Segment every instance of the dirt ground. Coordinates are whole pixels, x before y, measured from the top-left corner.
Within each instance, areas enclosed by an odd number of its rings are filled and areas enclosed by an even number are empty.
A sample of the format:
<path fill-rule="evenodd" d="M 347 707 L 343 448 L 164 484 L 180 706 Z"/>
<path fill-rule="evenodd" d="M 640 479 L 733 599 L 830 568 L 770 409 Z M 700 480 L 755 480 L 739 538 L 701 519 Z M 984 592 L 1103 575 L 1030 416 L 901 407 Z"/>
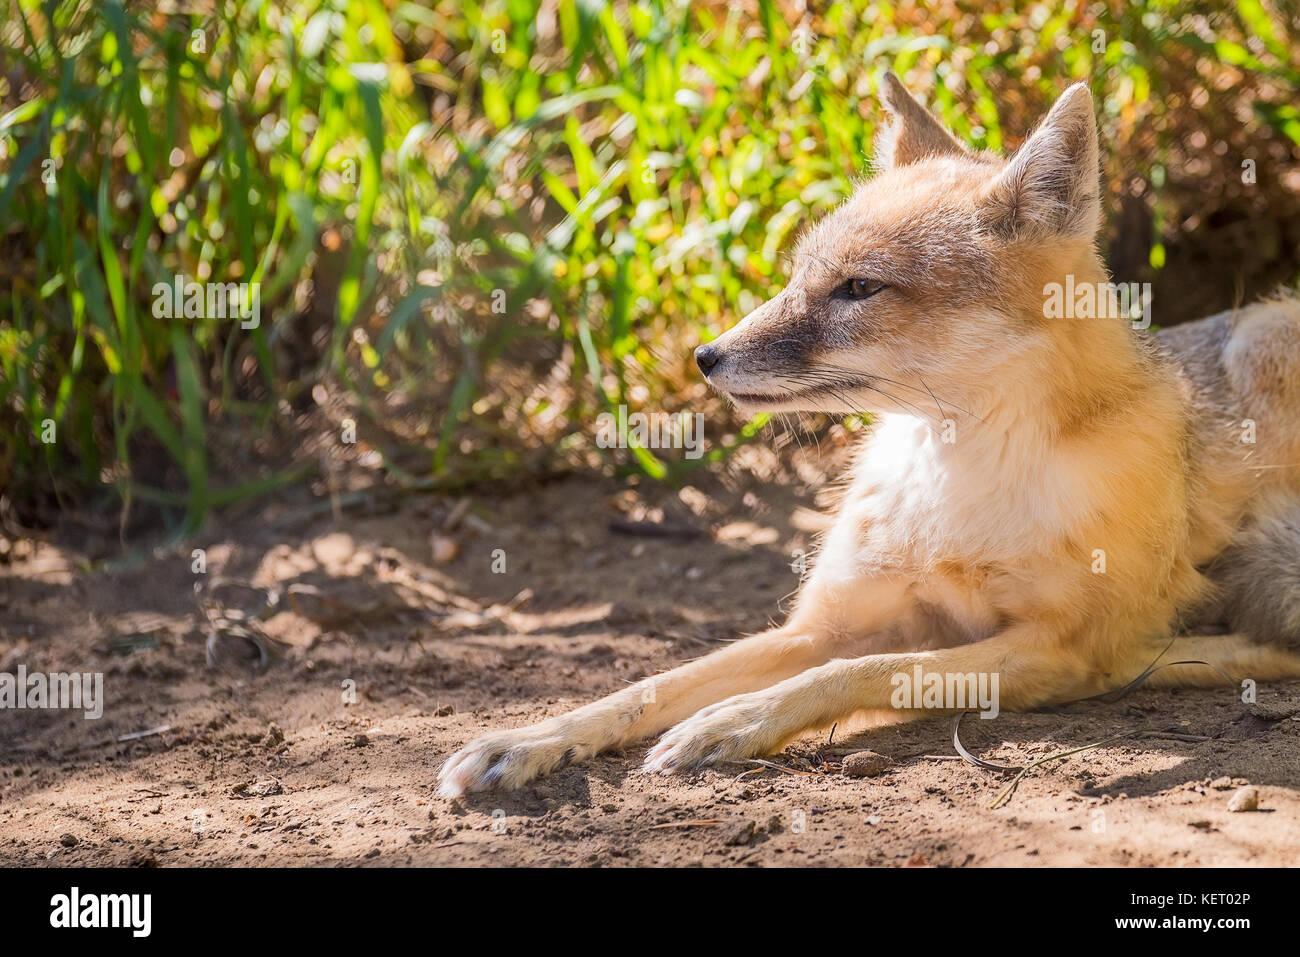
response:
<path fill-rule="evenodd" d="M 0 571 L 0 672 L 102 671 L 106 705 L 99 721 L 69 711 L 0 711 L 0 861 L 22 865 L 934 865 L 1288 865 L 1300 858 L 1300 683 L 1260 689 L 1258 706 L 1246 707 L 1233 691 L 1137 691 L 1117 703 L 963 723 L 965 747 L 987 760 L 1017 766 L 1133 728 L 1155 728 L 1168 736 L 1111 743 L 1034 769 L 1003 807 L 990 808 L 1009 777 L 955 760 L 947 718 L 804 739 L 766 765 L 728 765 L 691 776 L 649 779 L 638 772 L 640 748 L 572 766 L 521 791 L 442 800 L 433 793 L 437 769 L 447 756 L 480 732 L 535 722 L 779 620 L 797 581 L 791 557 L 812 544 L 817 521 L 811 482 L 759 485 L 712 475 L 682 492 L 643 492 L 610 480 L 571 477 L 503 496 L 406 497 L 332 515 L 290 499 L 218 525 L 204 538 L 127 560 L 88 562 L 82 549 L 36 540 Z M 275 653 L 266 672 L 255 676 L 241 663 L 256 647 L 240 636 L 240 611 L 261 617 Z M 867 748 L 891 762 L 878 777 L 848 777 L 840 768 L 845 754 Z M 1228 798 L 1246 782 L 1260 790 L 1260 811 L 1231 814 Z M 648 536 L 638 522 L 666 523 L 678 536 Z M 217 667 L 204 662 L 209 632 L 216 634 Z M 226 584 L 223 579 L 278 590 L 278 597 Z M 203 547 L 207 573 L 194 574 L 194 547 Z M 196 580 L 207 586 L 207 613 L 195 599 Z"/>

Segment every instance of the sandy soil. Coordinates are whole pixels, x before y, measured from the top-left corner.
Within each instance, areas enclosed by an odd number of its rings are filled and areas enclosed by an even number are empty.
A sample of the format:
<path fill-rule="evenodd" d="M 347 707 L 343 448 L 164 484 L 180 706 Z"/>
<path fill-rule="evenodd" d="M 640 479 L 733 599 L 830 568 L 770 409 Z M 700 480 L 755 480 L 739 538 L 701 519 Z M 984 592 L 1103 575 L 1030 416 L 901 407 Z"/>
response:
<path fill-rule="evenodd" d="M 1138 691 L 1117 703 L 1075 708 L 1074 713 L 968 718 L 962 731 L 965 746 L 990 761 L 1019 765 L 1132 728 L 1153 727 L 1177 736 L 1117 742 L 1038 767 L 1002 808 L 989 809 L 1008 778 L 953 760 L 948 718 L 802 740 L 767 766 L 733 764 L 684 778 L 646 778 L 637 772 L 639 749 L 569 768 L 522 791 L 446 801 L 434 795 L 435 772 L 447 755 L 481 731 L 533 723 L 777 620 L 797 581 L 790 555 L 811 545 L 816 524 L 810 487 L 797 481 L 773 488 L 713 477 L 682 493 L 643 493 L 611 481 L 569 478 L 498 498 L 406 498 L 339 515 L 311 514 L 289 499 L 216 528 L 206 539 L 115 564 L 88 562 L 79 550 L 40 541 L 0 573 L 0 671 L 102 671 L 107 703 L 100 721 L 52 710 L 0 712 L 0 860 L 25 865 L 331 864 L 454 865 L 1294 865 L 1300 852 L 1300 683 L 1261 689 L 1259 706 L 1247 709 L 1232 691 Z M 237 611 L 261 612 L 264 593 L 213 584 L 221 578 L 280 590 L 264 625 L 279 651 L 262 676 L 240 671 Z M 620 534 L 609 523 L 650 520 L 704 530 L 694 539 Z M 220 667 L 204 663 L 210 620 L 195 601 L 195 580 L 207 583 L 218 622 Z M 846 753 L 874 750 L 892 762 L 878 777 L 848 777 L 840 768 Z M 1261 811 L 1230 814 L 1228 799 L 1245 782 L 1259 787 Z M 195 545 L 206 549 L 207 574 L 191 572 Z"/>

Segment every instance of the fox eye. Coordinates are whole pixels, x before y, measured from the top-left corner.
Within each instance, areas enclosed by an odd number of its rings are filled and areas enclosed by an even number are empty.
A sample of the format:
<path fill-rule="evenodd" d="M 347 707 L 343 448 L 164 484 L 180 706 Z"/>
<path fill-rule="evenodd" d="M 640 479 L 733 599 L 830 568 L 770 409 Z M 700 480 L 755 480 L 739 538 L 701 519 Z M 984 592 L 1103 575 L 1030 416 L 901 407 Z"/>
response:
<path fill-rule="evenodd" d="M 869 278 L 853 278 L 843 283 L 835 292 L 836 297 L 850 300 L 859 301 L 870 298 L 885 288 L 885 284 Z"/>

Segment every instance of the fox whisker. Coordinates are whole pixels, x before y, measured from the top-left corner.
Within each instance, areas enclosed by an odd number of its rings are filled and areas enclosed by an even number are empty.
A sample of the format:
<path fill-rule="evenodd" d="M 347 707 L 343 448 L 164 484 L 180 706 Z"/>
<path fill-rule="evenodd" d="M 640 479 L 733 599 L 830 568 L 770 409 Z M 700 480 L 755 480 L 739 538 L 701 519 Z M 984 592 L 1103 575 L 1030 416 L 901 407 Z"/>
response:
<path fill-rule="evenodd" d="M 864 389 L 875 392 L 889 399 L 904 408 L 911 410 L 921 417 L 933 422 L 939 422 L 933 415 L 922 408 L 889 392 L 860 379 L 847 379 L 824 370 L 812 370 L 792 375 L 782 376 L 784 380 L 809 385 L 815 389 L 830 392 L 853 409 L 856 404 L 846 401 L 841 390 Z"/>
<path fill-rule="evenodd" d="M 928 387 L 921 389 L 906 383 L 873 373 L 868 377 L 916 392 L 926 394 L 938 404 L 940 400 Z M 947 399 L 947 404 L 958 411 L 981 421 L 985 421 L 983 417 Z M 827 370 L 850 376 L 859 375 L 851 370 L 836 366 L 826 366 Z"/>

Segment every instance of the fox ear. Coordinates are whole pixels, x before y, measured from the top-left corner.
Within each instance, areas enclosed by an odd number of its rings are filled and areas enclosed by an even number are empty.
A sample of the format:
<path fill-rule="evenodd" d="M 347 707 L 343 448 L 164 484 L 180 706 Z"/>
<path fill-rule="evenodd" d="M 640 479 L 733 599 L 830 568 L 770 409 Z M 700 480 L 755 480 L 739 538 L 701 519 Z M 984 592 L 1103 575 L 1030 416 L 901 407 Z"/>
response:
<path fill-rule="evenodd" d="M 1057 237 L 1086 240 L 1094 239 L 1100 224 L 1098 141 L 1092 99 L 1086 85 L 1080 82 L 1067 89 L 1029 139 L 1022 146 L 983 197 L 981 215 L 986 226 L 1005 239 Z"/>
<path fill-rule="evenodd" d="M 882 170 L 914 163 L 927 157 L 947 155 L 969 155 L 964 145 L 949 133 L 932 114 L 911 95 L 893 72 L 885 72 L 880 89 L 882 103 L 893 119 L 884 129 L 877 140 L 876 157 L 877 167 Z"/>

